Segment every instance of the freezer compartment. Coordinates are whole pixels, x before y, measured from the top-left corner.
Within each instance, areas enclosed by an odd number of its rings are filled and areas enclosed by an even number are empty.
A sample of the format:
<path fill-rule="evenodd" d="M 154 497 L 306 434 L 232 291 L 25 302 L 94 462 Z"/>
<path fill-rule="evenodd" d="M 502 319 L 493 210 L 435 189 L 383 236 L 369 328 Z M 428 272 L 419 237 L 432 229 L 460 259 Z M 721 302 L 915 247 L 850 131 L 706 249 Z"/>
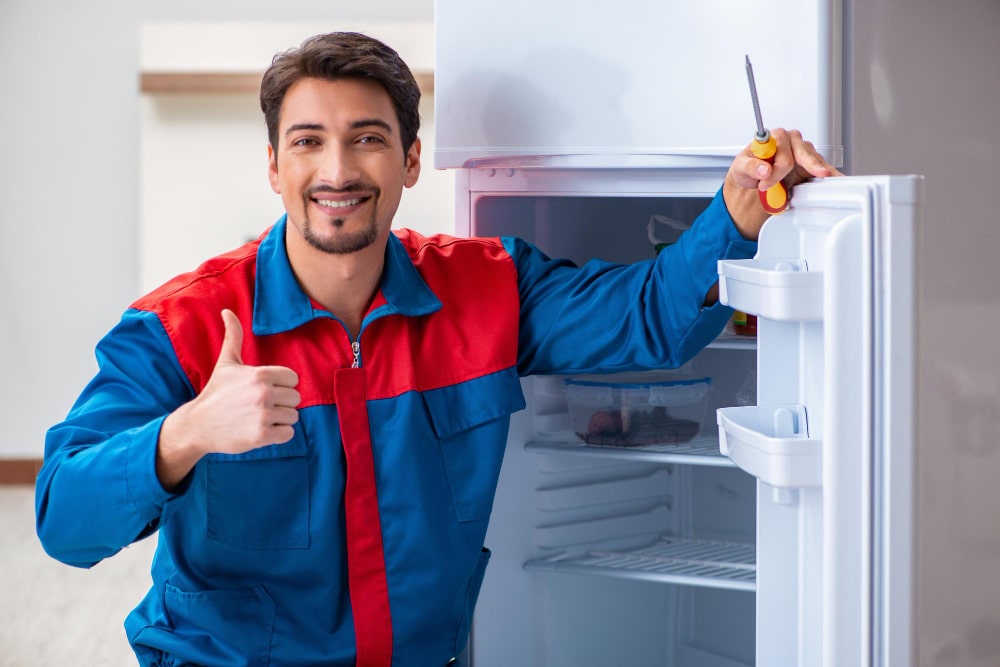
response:
<path fill-rule="evenodd" d="M 821 320 L 823 316 L 823 273 L 809 270 L 803 259 L 755 258 L 743 260 L 722 260 L 718 262 L 720 302 L 738 310 L 778 321 L 810 321 Z"/>
<path fill-rule="evenodd" d="M 771 127 L 798 127 L 834 165 L 842 160 L 839 84 L 839 21 L 831 21 L 840 7 L 825 0 L 807 3 L 782 0 L 765 3 L 654 3 L 632 0 L 608 6 L 567 1 L 483 3 L 438 0 L 435 10 L 435 114 L 437 129 L 434 157 L 435 168 L 460 167 L 488 160 L 541 156 L 583 166 L 658 163 L 688 155 L 728 162 L 749 142 L 748 123 L 753 126 L 743 65 L 747 53 L 753 58 L 765 117 Z M 782 25 L 782 39 L 763 39 L 753 26 Z"/>
<path fill-rule="evenodd" d="M 800 405 L 781 406 L 749 406 L 719 409 L 717 413 L 721 453 L 731 458 L 738 467 L 775 488 L 819 487 L 822 482 L 822 462 L 821 439 L 809 437 L 806 409 Z"/>

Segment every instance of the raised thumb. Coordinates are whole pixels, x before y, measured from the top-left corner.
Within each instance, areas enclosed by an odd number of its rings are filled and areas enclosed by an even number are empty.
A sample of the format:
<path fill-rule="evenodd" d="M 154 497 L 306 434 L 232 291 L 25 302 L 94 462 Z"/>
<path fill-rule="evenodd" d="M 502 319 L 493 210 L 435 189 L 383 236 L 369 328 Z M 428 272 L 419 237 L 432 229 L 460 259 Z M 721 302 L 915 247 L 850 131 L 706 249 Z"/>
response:
<path fill-rule="evenodd" d="M 217 362 L 217 366 L 222 363 L 238 364 L 242 364 L 241 347 L 242 349 L 243 331 L 242 326 L 237 316 L 230 309 L 225 309 L 220 312 L 224 323 L 224 337 Z"/>

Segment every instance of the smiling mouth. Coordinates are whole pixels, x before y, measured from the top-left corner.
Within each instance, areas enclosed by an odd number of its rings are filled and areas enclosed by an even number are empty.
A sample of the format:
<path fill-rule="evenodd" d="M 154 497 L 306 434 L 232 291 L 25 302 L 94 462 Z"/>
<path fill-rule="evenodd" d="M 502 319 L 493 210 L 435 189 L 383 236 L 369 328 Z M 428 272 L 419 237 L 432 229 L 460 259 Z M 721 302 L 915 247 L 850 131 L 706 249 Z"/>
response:
<path fill-rule="evenodd" d="M 320 205 L 331 208 L 345 208 L 358 205 L 368 197 L 363 198 L 357 198 L 345 200 L 337 200 L 313 199 Z"/>

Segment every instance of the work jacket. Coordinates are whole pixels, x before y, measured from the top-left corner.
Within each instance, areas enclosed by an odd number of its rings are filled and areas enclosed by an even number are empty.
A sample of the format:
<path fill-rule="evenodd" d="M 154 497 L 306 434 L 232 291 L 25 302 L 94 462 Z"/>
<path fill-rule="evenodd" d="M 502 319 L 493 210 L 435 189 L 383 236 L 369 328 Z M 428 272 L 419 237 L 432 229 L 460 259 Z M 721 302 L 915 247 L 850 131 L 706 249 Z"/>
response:
<path fill-rule="evenodd" d="M 285 217 L 260 238 L 178 277 L 134 303 L 96 349 L 100 369 L 63 422 L 49 430 L 36 496 L 38 535 L 52 557 L 86 568 L 159 530 L 150 591 L 125 621 L 127 635 L 142 665 L 424 667 L 445 664 L 463 648 L 489 556 L 484 540 L 505 445 L 510 414 L 525 407 L 519 376 L 531 374 L 622 371 L 680 365 L 719 333 L 731 312 L 721 305 L 702 307 L 720 258 L 750 256 L 756 245 L 741 239 L 718 195 L 690 230 L 653 260 L 625 266 L 593 261 L 579 268 L 516 238 L 464 239 L 399 231 L 389 236 L 381 285 L 355 340 L 340 321 L 307 296 L 294 278 L 285 249 Z M 199 461 L 178 491 L 170 493 L 157 480 L 154 455 L 163 418 L 202 391 L 211 375 L 225 334 L 220 310 L 234 311 L 244 326 L 243 363 L 286 366 L 298 373 L 299 417 L 292 440 L 237 454 L 209 454 Z"/>

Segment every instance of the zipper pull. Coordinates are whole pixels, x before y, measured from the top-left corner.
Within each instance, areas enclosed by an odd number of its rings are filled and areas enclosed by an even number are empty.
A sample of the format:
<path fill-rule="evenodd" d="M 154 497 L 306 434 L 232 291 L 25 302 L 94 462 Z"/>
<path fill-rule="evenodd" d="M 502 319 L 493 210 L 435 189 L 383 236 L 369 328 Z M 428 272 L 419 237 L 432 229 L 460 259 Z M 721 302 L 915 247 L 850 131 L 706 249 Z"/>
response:
<path fill-rule="evenodd" d="M 351 343 L 352 350 L 354 357 L 352 368 L 360 368 L 360 346 L 359 342 L 355 340 Z"/>

